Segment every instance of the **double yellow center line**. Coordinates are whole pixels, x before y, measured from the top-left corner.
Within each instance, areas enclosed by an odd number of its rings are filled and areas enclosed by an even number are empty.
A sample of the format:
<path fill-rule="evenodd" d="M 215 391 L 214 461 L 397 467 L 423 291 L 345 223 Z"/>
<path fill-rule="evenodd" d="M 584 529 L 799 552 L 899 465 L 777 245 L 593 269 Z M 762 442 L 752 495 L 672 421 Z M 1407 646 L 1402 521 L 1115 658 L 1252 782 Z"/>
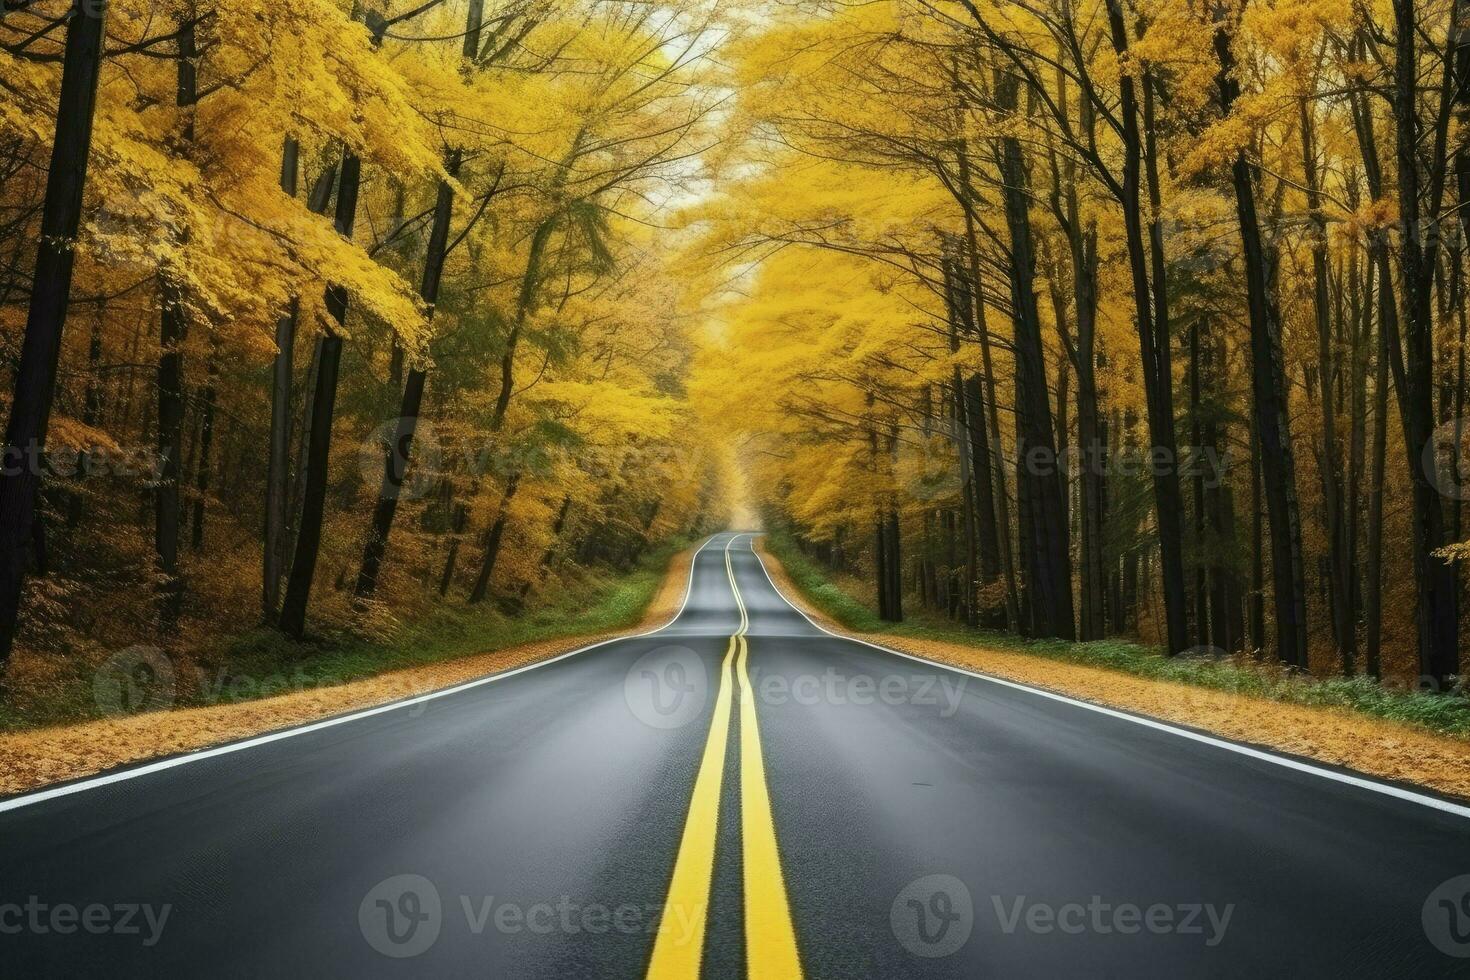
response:
<path fill-rule="evenodd" d="M 758 727 L 754 690 L 747 668 L 749 616 L 734 575 L 730 549 L 735 537 L 724 547 L 726 569 L 741 619 L 724 657 L 714 711 L 648 973 L 649 980 L 688 980 L 699 977 L 714 873 L 719 812 L 732 709 L 732 672 L 738 680 L 740 696 L 740 735 L 739 746 L 746 953 L 748 977 L 764 980 L 799 980 L 802 974 L 782 871 Z"/>

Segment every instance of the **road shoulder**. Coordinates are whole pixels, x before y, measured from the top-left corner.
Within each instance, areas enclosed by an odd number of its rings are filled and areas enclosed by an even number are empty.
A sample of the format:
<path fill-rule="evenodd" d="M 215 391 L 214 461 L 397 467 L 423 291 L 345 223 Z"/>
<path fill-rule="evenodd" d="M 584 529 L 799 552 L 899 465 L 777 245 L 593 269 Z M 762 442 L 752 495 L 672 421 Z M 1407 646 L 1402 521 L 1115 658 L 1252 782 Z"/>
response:
<path fill-rule="evenodd" d="M 757 547 L 768 572 L 783 594 L 813 620 L 832 632 L 922 658 L 956 666 L 1102 706 L 1196 729 L 1227 739 L 1269 748 L 1383 779 L 1420 786 L 1452 797 L 1470 798 L 1470 740 L 1439 734 L 1337 708 L 1289 704 L 1242 694 L 1156 680 L 1009 651 L 881 633 L 854 633 L 816 610 L 760 538 Z"/>
<path fill-rule="evenodd" d="M 683 602 L 695 549 L 691 548 L 673 557 L 640 622 L 627 630 L 546 640 L 386 673 L 350 683 L 309 689 L 264 699 L 134 715 L 0 735 L 0 796 L 7 796 L 157 758 L 191 752 L 425 694 L 537 663 L 599 642 L 658 629 L 676 618 Z"/>

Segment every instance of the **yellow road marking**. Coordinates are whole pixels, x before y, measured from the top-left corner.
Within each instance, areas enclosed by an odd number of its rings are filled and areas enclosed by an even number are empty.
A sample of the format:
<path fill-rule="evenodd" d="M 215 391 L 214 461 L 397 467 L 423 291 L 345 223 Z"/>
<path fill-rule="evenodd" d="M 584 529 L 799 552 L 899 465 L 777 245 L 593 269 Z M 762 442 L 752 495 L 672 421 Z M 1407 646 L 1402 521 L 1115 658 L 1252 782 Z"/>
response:
<path fill-rule="evenodd" d="M 740 763 L 747 976 L 761 980 L 800 980 L 802 973 L 782 870 L 759 733 L 754 690 L 747 668 L 749 615 L 734 576 L 730 550 L 734 537 L 725 547 L 726 570 L 741 619 L 724 659 L 715 709 L 648 972 L 648 980 L 686 980 L 699 977 L 714 869 L 716 835 L 731 712 L 732 663 L 737 668 L 741 695 Z"/>
<path fill-rule="evenodd" d="M 748 648 L 745 635 L 740 635 L 737 665 L 741 689 L 741 773 L 745 927 L 748 976 L 757 980 L 796 980 L 802 973 L 781 865 L 759 734 L 753 687 L 747 670 Z"/>
<path fill-rule="evenodd" d="M 726 551 L 727 574 L 742 618 L 736 637 L 740 648 L 735 667 L 740 685 L 740 757 L 743 869 L 747 975 L 756 980 L 799 980 L 802 974 L 781 864 L 759 733 L 755 693 L 748 671 L 748 640 L 749 616 L 734 575 L 728 545 Z"/>
<path fill-rule="evenodd" d="M 655 943 L 648 975 L 649 980 L 687 980 L 699 977 L 714 868 L 717 826 L 731 715 L 731 668 L 738 644 L 733 636 L 723 662 L 713 719 L 694 787 L 693 795 Z"/>

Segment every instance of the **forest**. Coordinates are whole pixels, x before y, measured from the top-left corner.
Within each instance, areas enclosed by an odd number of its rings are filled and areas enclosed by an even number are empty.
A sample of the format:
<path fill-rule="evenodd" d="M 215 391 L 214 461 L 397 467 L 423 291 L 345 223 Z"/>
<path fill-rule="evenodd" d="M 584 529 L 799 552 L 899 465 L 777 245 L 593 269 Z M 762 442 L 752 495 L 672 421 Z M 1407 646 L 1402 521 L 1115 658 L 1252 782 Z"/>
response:
<path fill-rule="evenodd" d="M 0 344 L 9 369 L 6 448 L 0 475 L 0 657 L 7 691 L 79 672 L 132 642 L 184 650 L 261 628 L 305 649 L 331 635 L 387 636 L 443 607 L 521 614 L 592 567 L 626 571 L 657 545 L 760 519 L 839 572 L 865 579 L 885 620 L 921 609 L 970 627 L 1067 640 L 1135 637 L 1169 655 L 1254 656 L 1295 669 L 1446 691 L 1459 683 L 1462 624 L 1470 196 L 1470 4 L 1463 0 L 869 0 L 3 0 L 0 20 Z"/>
<path fill-rule="evenodd" d="M 720 524 L 722 467 L 692 414 L 682 380 L 693 355 L 688 312 L 658 236 L 710 133 L 719 100 L 704 56 L 718 12 L 627 2 L 437 0 L 392 4 L 254 0 L 5 1 L 0 40 L 0 338 L 10 370 L 6 467 L 0 485 L 0 650 L 12 688 L 40 686 L 135 642 L 184 651 L 264 625 L 287 641 L 358 635 L 386 637 L 441 605 L 518 612 L 592 565 L 628 568 L 654 543 Z"/>
<path fill-rule="evenodd" d="M 861 4 L 808 4 L 736 49 L 745 158 L 711 201 L 706 248 L 742 273 L 722 308 L 727 330 L 704 366 L 716 377 L 762 379 L 748 461 L 755 493 L 815 557 L 867 580 L 883 618 L 900 621 L 915 604 L 967 624 L 1073 641 L 1135 636 L 1171 655 L 1254 655 L 1294 670 L 1377 677 L 1404 686 L 1446 691 L 1458 682 L 1464 587 L 1466 236 L 1470 214 L 1470 8 L 1459 0 L 902 0 Z"/>

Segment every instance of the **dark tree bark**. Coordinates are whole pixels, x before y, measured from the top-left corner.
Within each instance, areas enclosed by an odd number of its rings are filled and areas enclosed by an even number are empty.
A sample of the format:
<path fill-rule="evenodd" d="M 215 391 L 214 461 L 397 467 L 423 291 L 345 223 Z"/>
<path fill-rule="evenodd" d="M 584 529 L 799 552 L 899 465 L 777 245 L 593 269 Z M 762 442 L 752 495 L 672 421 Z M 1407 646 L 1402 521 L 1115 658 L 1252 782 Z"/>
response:
<path fill-rule="evenodd" d="M 1077 315 L 1075 340 L 1067 346 L 1077 375 L 1078 456 L 1080 473 L 1081 630 L 1079 638 L 1085 641 L 1101 639 L 1105 633 L 1105 601 L 1106 585 L 1105 544 L 1107 501 L 1107 458 L 1096 373 L 1096 329 L 1098 257 L 1096 228 L 1080 232 L 1074 185 L 1068 191 L 1068 226 L 1074 270 L 1074 299 Z"/>
<path fill-rule="evenodd" d="M 1156 518 L 1160 546 L 1161 576 L 1166 623 L 1166 654 L 1175 655 L 1189 647 L 1188 610 L 1183 551 L 1183 502 L 1179 479 L 1166 282 L 1162 276 L 1162 250 L 1157 240 L 1151 252 L 1144 238 L 1142 191 L 1144 159 L 1138 95 L 1132 75 L 1125 72 L 1120 79 L 1120 105 L 1124 147 L 1124 164 L 1120 198 L 1126 234 L 1139 331 L 1141 359 L 1152 448 L 1165 465 L 1153 467 Z M 1110 35 L 1116 54 L 1131 58 L 1129 32 L 1122 5 L 1111 2 L 1108 6 Z M 1152 254 L 1155 280 L 1151 285 L 1148 270 Z"/>
<path fill-rule="evenodd" d="M 336 393 L 349 300 L 346 288 L 333 284 L 326 289 L 325 306 L 338 328 L 319 337 L 315 357 L 316 375 L 310 409 L 307 445 L 304 453 L 302 499 L 291 570 L 279 620 L 280 630 L 297 640 L 304 636 L 307 610 L 318 558 L 324 511 Z M 340 171 L 334 224 L 338 233 L 350 242 L 354 233 L 361 187 L 362 161 L 351 148 L 344 150 Z M 379 48 L 391 23 L 380 14 L 368 10 L 366 14 L 373 49 Z M 400 17 L 415 15 L 413 11 Z"/>
<path fill-rule="evenodd" d="M 520 477 L 518 473 L 513 473 L 508 480 L 499 508 L 496 519 L 487 533 L 485 539 L 484 553 L 476 580 L 469 596 L 469 603 L 476 604 L 482 602 L 488 595 L 489 587 L 500 549 L 509 515 L 509 508 L 519 488 Z"/>
<path fill-rule="evenodd" d="M 193 505 L 193 517 L 191 527 L 191 549 L 196 552 L 202 551 L 204 546 L 206 506 L 206 498 L 210 489 L 217 395 L 216 387 L 219 370 L 216 352 L 212 351 L 206 365 L 206 384 L 201 396 L 201 417 L 199 440 L 199 454 L 196 463 L 196 498 Z"/>
<path fill-rule="evenodd" d="M 1321 476 L 1330 576 L 1329 602 L 1334 639 L 1337 644 L 1344 674 L 1352 675 L 1356 656 L 1356 615 L 1347 509 L 1338 438 L 1334 388 L 1335 368 L 1331 303 L 1329 292 L 1328 229 L 1320 181 L 1315 132 L 1315 114 L 1309 99 L 1303 99 L 1299 110 L 1304 169 L 1312 227 L 1313 295 L 1318 344 L 1317 374 L 1322 418 L 1322 451 L 1318 468 Z"/>
<path fill-rule="evenodd" d="M 272 408 L 268 465 L 262 575 L 262 613 L 265 624 L 275 624 L 280 600 L 280 588 L 288 551 L 288 534 L 294 501 L 289 499 L 290 470 L 291 410 L 294 351 L 299 323 L 299 300 L 294 297 L 276 324 L 275 339 L 278 352 L 272 363 Z M 338 169 L 334 164 L 321 174 L 308 194 L 307 208 L 315 214 L 325 214 L 330 205 Z M 288 138 L 283 151 L 282 190 L 294 199 L 297 192 L 299 165 L 299 146 Z M 315 384 L 315 358 L 307 386 Z M 309 431 L 309 417 L 303 432 Z"/>
<path fill-rule="evenodd" d="M 272 369 L 272 395 L 266 488 L 262 577 L 262 619 L 268 624 L 274 620 L 279 600 L 279 587 L 284 555 L 283 540 L 286 516 L 286 484 L 289 465 L 290 405 L 296 332 L 299 315 L 299 300 L 293 298 L 287 309 L 277 321 L 275 335 L 277 350 Z M 287 138 L 283 150 L 281 185 L 283 193 L 294 199 L 298 193 L 299 171 L 299 143 L 293 138 Z"/>
<path fill-rule="evenodd" d="M 1256 206 L 1254 170 L 1242 151 L 1232 163 L 1232 175 L 1246 271 L 1251 340 L 1254 413 L 1259 441 L 1262 479 L 1271 525 L 1273 586 L 1278 658 L 1287 665 L 1307 668 L 1306 593 L 1294 459 L 1289 422 L 1286 382 L 1280 336 L 1281 323 L 1275 296 L 1274 275 L 1275 265 L 1262 239 Z M 1216 25 L 1215 45 L 1220 67 L 1218 79 L 1223 114 L 1230 114 L 1240 91 L 1232 46 L 1232 32 L 1224 21 Z"/>
<path fill-rule="evenodd" d="M 102 328 L 105 316 L 104 305 L 100 304 L 93 323 L 89 341 L 88 357 L 89 373 L 84 398 L 83 423 L 90 428 L 100 424 L 102 411 L 102 384 L 100 372 L 103 351 Z M 70 495 L 67 518 L 67 529 L 75 529 L 81 522 L 83 510 L 83 496 L 79 491 Z M 88 454 L 84 451 L 78 454 L 76 480 L 79 484 L 86 479 L 88 467 Z"/>
<path fill-rule="evenodd" d="M 307 609 L 319 554 L 328 477 L 330 446 L 343 341 L 341 334 L 332 332 L 323 335 L 317 342 L 315 382 L 310 410 L 310 423 L 303 467 L 305 477 L 294 557 L 279 620 L 280 630 L 298 640 L 304 635 Z M 337 232 L 350 240 L 354 231 L 361 180 L 361 160 L 349 149 L 343 157 L 335 220 Z M 326 307 L 339 329 L 344 328 L 350 300 L 344 287 L 333 285 L 326 291 Z"/>
<path fill-rule="evenodd" d="M 427 377 L 427 368 L 417 365 L 409 368 L 392 443 L 385 452 L 384 473 L 355 588 L 355 596 L 360 599 L 370 597 L 376 589 L 382 561 L 386 551 L 405 477 L 411 458 Z M 447 179 L 440 181 L 421 285 L 420 294 L 432 316 L 439 297 L 453 213 L 454 193 Z M 451 177 L 458 175 L 462 157 L 458 150 L 448 153 L 445 168 Z"/>
<path fill-rule="evenodd" d="M 175 626 L 181 611 L 183 588 L 178 559 L 181 512 L 181 460 L 184 405 L 182 346 L 188 327 L 184 296 L 165 270 L 160 276 L 161 311 L 160 322 L 160 354 L 157 371 L 158 405 L 158 470 L 155 495 L 155 549 L 161 583 L 159 631 L 168 634 Z M 198 101 L 196 33 L 191 21 L 181 24 L 178 34 L 177 83 L 176 103 L 184 120 L 181 145 L 187 148 L 194 140 L 193 112 Z"/>
<path fill-rule="evenodd" d="M 1398 392 L 1411 482 L 1414 569 L 1417 593 L 1417 626 L 1420 674 L 1436 686 L 1445 686 L 1458 671 L 1458 608 L 1454 568 L 1434 553 L 1446 543 L 1443 505 L 1434 480 L 1434 325 L 1432 309 L 1433 274 L 1438 248 L 1440 198 L 1443 192 L 1445 143 L 1442 128 L 1437 134 L 1429 171 L 1429 206 L 1426 214 L 1420 198 L 1424 190 L 1419 121 L 1416 5 L 1413 0 L 1393 0 L 1397 37 L 1392 101 L 1397 125 L 1397 151 L 1401 238 L 1400 256 L 1405 312 L 1402 343 L 1403 381 Z M 1458 37 L 1460 3 L 1454 3 L 1451 43 Z"/>
<path fill-rule="evenodd" d="M 1194 622 L 1196 643 L 1206 645 L 1211 631 L 1209 615 L 1209 577 L 1205 543 L 1206 523 L 1205 476 L 1202 453 L 1204 440 L 1202 421 L 1200 326 L 1197 318 L 1189 330 L 1189 389 L 1191 434 L 1192 508 L 1194 540 Z"/>
<path fill-rule="evenodd" d="M 557 221 L 554 216 L 544 220 L 537 228 L 532 239 L 527 264 L 518 298 L 515 316 L 502 357 L 500 390 L 494 407 L 491 428 L 498 431 L 502 424 L 514 391 L 514 362 L 520 339 L 529 316 L 535 305 L 539 290 L 545 251 Z"/>
<path fill-rule="evenodd" d="M 1029 215 L 1026 168 L 1019 139 L 1005 136 L 1000 142 L 1001 168 L 1010 241 L 1017 381 L 1018 453 L 1021 476 L 1033 505 L 1022 552 L 1028 555 L 1035 572 L 1028 580 L 1028 595 L 1039 634 L 1074 640 L 1076 636 L 1070 570 L 1070 532 L 1062 474 L 1057 453 L 1041 335 L 1041 320 L 1035 292 L 1035 254 Z M 1002 111 L 1017 111 L 1019 80 L 1009 73 L 997 80 L 997 100 Z"/>
<path fill-rule="evenodd" d="M 529 593 L 535 584 L 537 578 L 543 578 L 550 568 L 559 548 L 561 536 L 572 507 L 572 497 L 565 496 L 551 528 L 551 541 L 543 554 L 534 576 L 523 583 L 521 594 L 522 598 Z"/>
<path fill-rule="evenodd" d="M 991 462 L 991 492 L 1000 574 L 1004 577 L 1007 620 L 1014 629 L 1020 626 L 1019 597 L 1015 559 L 1012 545 L 1010 507 L 996 393 L 996 382 L 986 308 L 975 208 L 978 199 L 971 180 L 968 150 L 963 142 L 959 146 L 958 162 L 966 235 L 966 253 L 973 296 L 973 320 L 975 335 L 980 345 L 985 382 L 984 399 L 985 426 L 983 431 L 989 452 L 985 455 L 978 451 L 972 454 L 973 459 L 989 458 Z M 968 382 L 978 406 L 981 393 L 978 378 L 972 377 Z"/>
<path fill-rule="evenodd" d="M 452 530 L 453 534 L 439 586 L 439 596 L 447 596 L 452 585 L 456 567 L 458 554 L 462 543 L 462 537 L 468 522 L 468 509 L 463 503 L 456 503 L 453 507 Z"/>
<path fill-rule="evenodd" d="M 976 523 L 977 501 L 969 431 L 972 425 L 968 415 L 961 369 L 956 363 L 953 368 L 950 399 L 953 441 L 956 447 L 961 477 L 962 518 L 965 547 L 964 577 L 960 589 L 960 606 L 964 612 L 967 625 L 973 628 L 979 624 L 977 601 L 978 567 L 978 547 Z M 951 354 L 957 354 L 960 349 L 960 324 L 967 311 L 963 309 L 952 261 L 947 246 L 943 266 Z"/>
<path fill-rule="evenodd" d="M 36 511 L 41 455 L 44 449 L 74 268 L 74 245 L 80 224 L 105 32 L 107 0 L 77 0 L 69 16 L 55 131 L 42 215 L 42 229 L 25 332 L 7 428 L 4 465 L 0 467 L 0 669 L 7 665 L 16 634 L 24 579 L 32 554 L 43 554 L 43 531 Z"/>
<path fill-rule="evenodd" d="M 904 618 L 902 578 L 901 535 L 898 513 L 890 509 L 887 522 L 887 538 L 886 553 L 888 561 L 890 609 L 890 617 L 892 622 L 902 622 Z"/>

